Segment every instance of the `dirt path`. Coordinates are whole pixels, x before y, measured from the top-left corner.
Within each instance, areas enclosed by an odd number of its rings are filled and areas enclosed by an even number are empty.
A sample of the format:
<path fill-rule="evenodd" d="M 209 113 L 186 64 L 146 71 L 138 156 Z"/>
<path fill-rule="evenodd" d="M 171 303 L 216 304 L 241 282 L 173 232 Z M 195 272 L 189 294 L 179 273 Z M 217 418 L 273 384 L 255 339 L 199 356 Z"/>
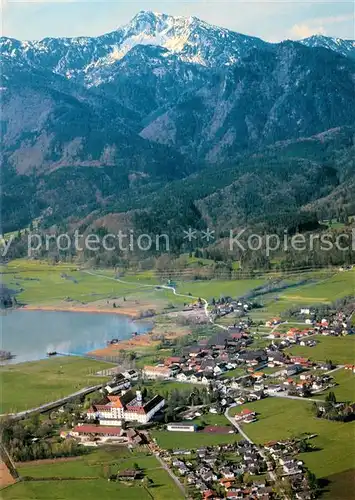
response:
<path fill-rule="evenodd" d="M 15 483 L 16 482 L 14 478 L 12 476 L 8 468 L 4 462 L 0 460 L 0 488 L 3 488 L 10 485 Z"/>

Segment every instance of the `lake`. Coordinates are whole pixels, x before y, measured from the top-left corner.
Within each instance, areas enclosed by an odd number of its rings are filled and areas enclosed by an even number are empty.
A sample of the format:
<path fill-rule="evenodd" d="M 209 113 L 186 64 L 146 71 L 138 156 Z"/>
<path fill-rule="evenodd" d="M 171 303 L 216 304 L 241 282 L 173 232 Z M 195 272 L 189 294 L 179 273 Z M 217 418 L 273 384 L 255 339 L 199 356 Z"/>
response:
<path fill-rule="evenodd" d="M 83 354 L 106 346 L 106 342 L 114 338 L 123 339 L 130 338 L 133 332 L 144 333 L 150 329 L 151 325 L 143 322 L 133 322 L 130 318 L 116 314 L 99 314 L 84 312 L 28 311 L 15 310 L 3 312 L 0 318 L 1 326 L 1 349 L 12 352 L 11 353 L 17 357 L 5 363 L 15 363 L 38 360 L 45 358 L 47 352 L 54 351 L 60 353 Z"/>

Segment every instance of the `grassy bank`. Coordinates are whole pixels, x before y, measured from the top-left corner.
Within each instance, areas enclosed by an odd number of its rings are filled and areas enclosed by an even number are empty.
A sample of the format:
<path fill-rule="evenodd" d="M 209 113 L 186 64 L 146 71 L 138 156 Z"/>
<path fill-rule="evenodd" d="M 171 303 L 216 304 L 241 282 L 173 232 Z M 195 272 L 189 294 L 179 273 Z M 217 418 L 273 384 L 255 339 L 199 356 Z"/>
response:
<path fill-rule="evenodd" d="M 0 368 L 1 388 L 1 413 L 12 413 L 36 407 L 45 403 L 59 399 L 77 391 L 84 387 L 95 385 L 105 381 L 108 377 L 97 377 L 96 372 L 114 365 L 102 362 L 72 357 L 60 357 L 58 358 L 6 366 Z"/>

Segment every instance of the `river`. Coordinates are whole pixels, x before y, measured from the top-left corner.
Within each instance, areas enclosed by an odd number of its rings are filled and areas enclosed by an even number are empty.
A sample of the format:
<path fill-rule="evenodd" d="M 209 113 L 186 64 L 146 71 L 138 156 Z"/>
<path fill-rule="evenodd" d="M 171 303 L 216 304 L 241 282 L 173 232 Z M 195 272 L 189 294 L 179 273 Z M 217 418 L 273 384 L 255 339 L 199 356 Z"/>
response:
<path fill-rule="evenodd" d="M 134 322 L 129 318 L 116 314 L 98 314 L 86 312 L 29 311 L 14 310 L 3 313 L 0 318 L 1 340 L 1 349 L 11 352 L 15 357 L 5 363 L 15 363 L 38 360 L 45 358 L 47 352 L 54 351 L 59 353 L 82 354 L 105 347 L 108 341 L 114 338 L 121 339 L 130 338 L 133 332 L 144 333 L 150 329 L 150 324 L 143 322 Z"/>

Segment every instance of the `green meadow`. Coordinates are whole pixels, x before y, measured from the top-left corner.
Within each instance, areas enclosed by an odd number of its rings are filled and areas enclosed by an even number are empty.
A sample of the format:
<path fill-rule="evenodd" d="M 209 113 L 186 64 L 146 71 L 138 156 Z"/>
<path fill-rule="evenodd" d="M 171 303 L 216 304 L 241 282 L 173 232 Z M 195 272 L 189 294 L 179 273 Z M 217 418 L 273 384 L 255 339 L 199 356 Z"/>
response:
<path fill-rule="evenodd" d="M 264 283 L 265 280 L 255 279 L 244 279 L 242 280 L 210 280 L 191 282 L 186 283 L 182 282 L 178 283 L 177 290 L 178 293 L 187 294 L 192 293 L 190 294 L 196 297 L 202 297 L 209 300 L 213 297 L 217 299 L 222 296 L 230 296 L 235 298 L 243 295 L 254 288 Z"/>
<path fill-rule="evenodd" d="M 114 498 L 121 498 L 125 500 L 146 499 L 163 500 L 183 498 L 180 491 L 176 486 L 168 474 L 154 456 L 149 456 L 142 452 L 131 452 L 123 447 L 113 447 L 96 450 L 75 460 L 58 460 L 52 463 L 45 463 L 23 464 L 18 467 L 18 471 L 22 477 L 32 477 L 37 481 L 25 481 L 9 487 L 1 492 L 3 500 L 48 500 L 49 498 L 57 500 L 95 500 L 99 498 L 103 500 L 110 500 Z M 151 488 L 145 489 L 138 480 L 131 485 L 118 482 L 107 482 L 109 475 L 131 468 L 136 464 L 142 470 L 145 476 L 152 480 Z"/>
<path fill-rule="evenodd" d="M 73 269 L 66 269 L 60 268 L 37 268 L 25 270 L 15 270 L 9 274 L 2 275 L 3 281 L 9 288 L 16 290 L 23 290 L 16 297 L 19 302 L 32 305 L 51 305 L 57 303 L 58 301 L 70 299 L 82 302 L 90 302 L 106 298 L 126 295 L 137 289 L 137 284 L 128 285 L 117 282 L 117 281 L 98 276 L 91 275 L 84 272 Z M 66 274 L 68 278 L 62 276 Z"/>
<path fill-rule="evenodd" d="M 108 363 L 73 357 L 59 357 L 46 360 L 4 366 L 0 368 L 1 388 L 1 406 L 0 413 L 13 413 L 36 407 L 48 402 L 56 400 L 78 391 L 82 388 L 91 386 L 105 382 L 108 378 L 95 375 L 99 371 L 115 365 Z"/>
<path fill-rule="evenodd" d="M 327 391 L 316 396 L 317 398 L 324 397 L 331 391 L 335 394 L 337 401 L 342 402 L 355 402 L 355 374 L 350 370 L 345 370 L 343 368 L 331 374 L 334 379 L 336 386 Z"/>
<path fill-rule="evenodd" d="M 314 361 L 325 361 L 329 359 L 333 361 L 336 364 L 348 364 L 352 363 L 355 364 L 355 336 L 351 335 L 344 337 L 325 336 L 319 335 L 312 338 L 317 339 L 317 345 L 313 347 L 301 346 L 294 346 L 289 349 L 289 353 L 293 355 L 306 357 Z"/>
<path fill-rule="evenodd" d="M 296 302 L 301 302 L 307 304 L 312 304 L 324 302 L 332 302 L 336 299 L 349 295 L 354 295 L 355 289 L 355 270 L 343 272 L 338 272 L 329 278 L 324 279 L 315 284 L 310 286 L 309 285 L 301 286 L 296 292 L 294 289 L 286 291 L 283 295 L 283 297 Z"/>

